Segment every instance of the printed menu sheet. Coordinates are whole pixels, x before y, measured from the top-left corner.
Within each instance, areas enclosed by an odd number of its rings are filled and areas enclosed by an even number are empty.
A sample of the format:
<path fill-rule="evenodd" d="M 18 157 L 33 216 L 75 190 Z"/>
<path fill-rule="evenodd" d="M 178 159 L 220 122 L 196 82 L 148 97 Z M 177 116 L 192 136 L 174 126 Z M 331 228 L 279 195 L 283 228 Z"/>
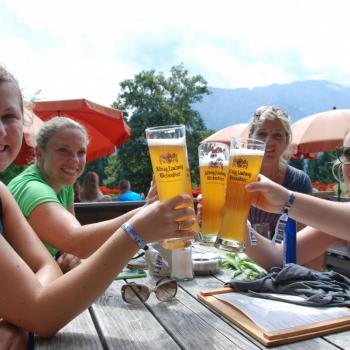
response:
<path fill-rule="evenodd" d="M 310 325 L 316 323 L 350 316 L 350 310 L 346 308 L 335 307 L 321 308 L 297 305 L 278 301 L 253 297 L 234 292 L 233 293 L 217 294 L 213 296 L 218 299 L 229 303 L 236 307 L 248 317 L 265 332 L 270 332 L 284 330 L 289 328 Z M 282 296 L 291 300 L 302 300 L 303 298 L 297 296 L 287 295 Z M 280 296 L 278 294 L 273 295 Z"/>

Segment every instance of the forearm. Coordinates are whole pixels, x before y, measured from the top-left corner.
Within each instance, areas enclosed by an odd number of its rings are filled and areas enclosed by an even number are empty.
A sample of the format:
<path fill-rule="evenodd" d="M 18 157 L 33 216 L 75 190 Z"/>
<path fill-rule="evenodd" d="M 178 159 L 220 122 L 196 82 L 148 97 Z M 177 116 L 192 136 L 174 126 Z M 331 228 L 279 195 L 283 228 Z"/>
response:
<path fill-rule="evenodd" d="M 86 258 L 96 251 L 118 228 L 136 214 L 142 208 L 137 208 L 122 215 L 113 219 L 105 221 L 76 227 L 72 229 L 73 231 L 71 234 L 70 247 L 67 249 L 61 249 L 68 253 L 74 254 L 80 258 Z"/>
<path fill-rule="evenodd" d="M 34 280 L 30 292 L 25 294 L 28 299 L 24 301 L 26 306 L 25 315 L 14 314 L 10 308 L 3 318 L 14 324 L 42 336 L 50 336 L 57 332 L 64 325 L 94 302 L 103 292 L 108 286 L 116 275 L 122 270 L 134 253 L 138 250 L 137 246 L 121 228 L 109 240 L 102 245 L 98 251 L 74 269 L 44 287 L 38 287 Z"/>
<path fill-rule="evenodd" d="M 313 227 L 320 231 L 341 239 L 349 240 L 350 236 L 349 232 L 350 222 L 350 203 L 340 203 L 316 198 L 312 196 L 299 193 L 296 193 L 296 195 L 294 203 L 289 211 L 289 215 L 296 220 Z"/>
<path fill-rule="evenodd" d="M 62 275 L 62 272 L 59 267 L 54 261 L 52 264 L 44 266 L 37 271 L 36 274 L 37 277 L 42 286 L 46 286 L 47 285 Z"/>
<path fill-rule="evenodd" d="M 259 265 L 263 267 L 269 271 L 273 267 L 278 266 L 282 266 L 283 262 L 283 244 L 273 244 L 271 240 L 264 237 L 255 231 L 254 231 L 257 242 L 257 245 L 252 246 L 248 238 L 247 243 L 246 254 L 252 259 Z"/>

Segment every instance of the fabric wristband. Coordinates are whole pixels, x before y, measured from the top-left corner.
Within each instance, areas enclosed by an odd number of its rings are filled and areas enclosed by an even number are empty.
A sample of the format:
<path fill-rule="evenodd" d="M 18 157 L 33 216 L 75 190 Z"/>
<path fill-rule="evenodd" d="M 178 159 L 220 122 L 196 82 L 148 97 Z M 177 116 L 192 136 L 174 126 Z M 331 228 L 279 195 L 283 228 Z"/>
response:
<path fill-rule="evenodd" d="M 285 230 L 288 220 L 288 212 L 292 205 L 293 205 L 295 198 L 295 193 L 291 191 L 288 191 L 288 197 L 286 202 L 282 210 L 281 211 L 281 215 L 276 225 L 275 234 L 272 240 L 273 244 L 280 243 L 283 241 Z"/>
<path fill-rule="evenodd" d="M 148 246 L 138 232 L 134 229 L 132 225 L 127 222 L 123 224 L 122 224 L 121 228 L 126 232 L 133 241 L 137 244 L 139 248 L 144 250 L 148 250 Z"/>
<path fill-rule="evenodd" d="M 292 206 L 294 202 L 295 198 L 295 193 L 291 191 L 288 191 L 288 197 L 283 209 L 282 212 L 286 212 L 286 210 L 288 214 L 288 211 Z"/>

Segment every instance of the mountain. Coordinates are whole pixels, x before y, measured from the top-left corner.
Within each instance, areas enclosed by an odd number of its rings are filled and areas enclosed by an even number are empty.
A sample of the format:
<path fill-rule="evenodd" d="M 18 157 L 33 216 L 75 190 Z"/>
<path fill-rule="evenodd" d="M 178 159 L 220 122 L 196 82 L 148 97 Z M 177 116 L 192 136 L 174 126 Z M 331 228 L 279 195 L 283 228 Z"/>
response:
<path fill-rule="evenodd" d="M 262 105 L 276 105 L 284 107 L 288 112 L 293 122 L 312 114 L 332 109 L 335 105 L 336 109 L 350 108 L 350 87 L 346 87 L 338 84 L 322 80 L 310 80 L 308 81 L 302 81 L 285 84 L 275 84 L 263 87 L 228 89 L 209 87 L 211 94 L 204 97 L 202 101 L 193 105 L 195 110 L 199 111 L 208 129 L 218 130 L 233 124 L 248 122 L 253 114 L 256 108 Z"/>

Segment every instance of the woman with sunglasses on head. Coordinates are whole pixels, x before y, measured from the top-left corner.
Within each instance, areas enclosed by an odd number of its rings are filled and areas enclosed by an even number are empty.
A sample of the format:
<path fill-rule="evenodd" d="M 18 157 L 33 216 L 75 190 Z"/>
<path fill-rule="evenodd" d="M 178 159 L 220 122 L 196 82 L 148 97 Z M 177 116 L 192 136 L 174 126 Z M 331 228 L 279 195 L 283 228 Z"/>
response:
<path fill-rule="evenodd" d="M 4 184 L 0 182 L 0 230 L 0 274 L 1 278 L 0 301 L 0 349 L 9 349 L 14 347 L 18 349 L 25 348 L 25 337 L 21 329 L 47 337 L 52 335 L 95 301 L 99 297 L 136 252 L 142 247 L 146 249 L 146 243 L 172 237 L 187 235 L 195 219 L 187 219 L 182 222 L 180 232 L 177 219 L 194 215 L 193 209 L 189 207 L 174 209 L 192 200 L 186 195 L 181 195 L 161 203 L 156 201 L 129 216 L 122 228 L 117 227 L 113 230 L 111 223 L 109 228 L 112 232 L 99 244 L 97 250 L 76 268 L 68 272 L 64 276 L 23 215 L 16 202 Z M 0 171 L 4 171 L 16 157 L 20 149 L 23 136 L 23 104 L 19 85 L 13 76 L 0 66 Z M 77 137 L 83 146 L 71 149 L 61 145 L 59 140 L 52 151 L 57 153 L 53 160 L 61 161 L 50 174 L 50 179 L 60 179 L 55 177 L 62 172 L 66 174 L 67 183 L 80 168 L 84 151 L 86 146 L 84 132 L 74 128 L 68 130 L 64 137 L 64 143 L 72 136 Z M 52 222 L 47 222 L 49 232 L 57 222 L 52 214 Z M 58 211 L 57 216 L 65 221 L 65 215 Z M 56 181 L 54 187 L 59 186 L 60 182 Z M 61 162 L 66 156 L 69 161 Z"/>
<path fill-rule="evenodd" d="M 255 194 L 253 203 L 257 207 L 270 212 L 279 213 L 285 207 L 287 202 L 290 202 L 289 216 L 309 226 L 298 233 L 297 242 L 297 248 L 298 256 L 305 254 L 313 255 L 321 249 L 322 241 L 329 240 L 334 242 L 337 238 L 348 241 L 350 237 L 349 233 L 350 221 L 350 202 L 338 202 L 328 201 L 311 196 L 295 192 L 290 191 L 263 176 L 260 176 L 260 181 L 252 183 L 246 186 L 247 190 Z M 343 148 L 338 160 L 333 166 L 333 173 L 342 173 L 345 185 L 350 188 L 350 132 L 347 132 L 343 144 Z"/>
<path fill-rule="evenodd" d="M 307 194 L 312 193 L 312 188 L 309 176 L 304 172 L 289 165 L 288 162 L 290 155 L 290 146 L 292 135 L 290 120 L 287 111 L 280 107 L 276 106 L 262 106 L 257 109 L 250 123 L 250 131 L 249 136 L 263 141 L 266 143 L 265 153 L 261 169 L 261 174 L 278 184 L 291 191 Z M 282 213 L 270 213 L 264 210 L 258 208 L 252 207 L 248 218 L 252 226 L 262 237 L 256 236 L 258 241 L 257 248 L 251 247 L 247 248 L 247 253 L 259 263 L 266 267 L 278 266 L 282 265 L 283 249 L 283 245 L 279 244 L 272 244 L 271 240 L 275 234 L 276 226 Z M 317 247 L 310 255 L 309 251 L 310 247 L 309 240 L 304 240 L 305 237 L 309 237 L 308 228 L 298 232 L 299 246 L 303 245 L 303 249 L 299 250 L 298 259 L 298 263 L 305 266 L 319 270 L 322 270 L 325 250 L 336 241 L 334 238 L 326 235 L 322 236 L 317 243 Z M 298 224 L 298 228 L 302 229 L 305 225 Z"/>

